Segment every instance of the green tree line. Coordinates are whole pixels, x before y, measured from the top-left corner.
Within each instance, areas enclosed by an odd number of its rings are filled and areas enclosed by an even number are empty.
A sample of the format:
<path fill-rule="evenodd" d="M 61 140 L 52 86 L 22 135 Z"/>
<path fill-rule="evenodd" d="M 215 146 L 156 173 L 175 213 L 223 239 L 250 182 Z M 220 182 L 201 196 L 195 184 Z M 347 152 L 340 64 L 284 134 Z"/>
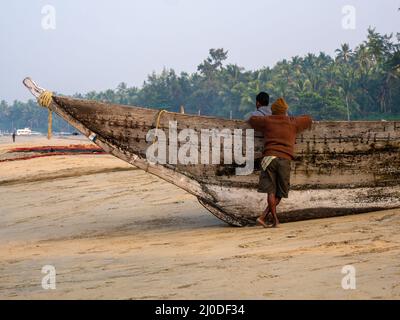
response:
<path fill-rule="evenodd" d="M 269 93 L 272 100 L 282 96 L 289 102 L 291 115 L 309 114 L 318 120 L 363 120 L 400 119 L 400 34 L 380 34 L 370 27 L 365 41 L 353 49 L 347 44 L 342 44 L 333 57 L 322 52 L 293 57 L 289 60 L 282 60 L 272 67 L 265 67 L 251 72 L 235 64 L 225 64 L 229 53 L 223 49 L 211 49 L 208 56 L 198 67 L 196 72 L 190 74 L 186 72 L 177 73 L 172 69 L 165 69 L 159 74 L 154 73 L 148 76 L 142 87 L 129 87 L 123 82 L 116 89 L 75 95 L 75 97 L 129 105 L 141 106 L 176 111 L 183 105 L 187 113 L 225 117 L 242 118 L 256 107 L 254 101 L 258 92 L 265 91 Z M 28 126 L 39 131 L 47 131 L 47 111 L 37 106 L 36 101 L 30 100 L 25 103 L 18 101 L 8 105 L 5 101 L 0 101 L 0 130 L 8 130 Z M 66 131 L 66 124 L 60 119 L 55 116 L 54 131 Z"/>

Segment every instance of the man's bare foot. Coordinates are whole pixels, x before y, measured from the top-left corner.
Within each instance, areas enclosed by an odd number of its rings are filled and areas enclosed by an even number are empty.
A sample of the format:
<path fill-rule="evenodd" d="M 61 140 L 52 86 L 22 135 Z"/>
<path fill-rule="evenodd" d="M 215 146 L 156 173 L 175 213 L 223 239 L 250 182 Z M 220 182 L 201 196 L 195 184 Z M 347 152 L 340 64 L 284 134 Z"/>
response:
<path fill-rule="evenodd" d="M 260 217 L 258 218 L 257 218 L 256 222 L 261 225 L 265 228 L 269 228 L 271 226 L 269 225 Z"/>
<path fill-rule="evenodd" d="M 280 222 L 278 221 L 274 221 L 273 223 L 268 226 L 271 228 L 278 228 L 280 226 Z"/>

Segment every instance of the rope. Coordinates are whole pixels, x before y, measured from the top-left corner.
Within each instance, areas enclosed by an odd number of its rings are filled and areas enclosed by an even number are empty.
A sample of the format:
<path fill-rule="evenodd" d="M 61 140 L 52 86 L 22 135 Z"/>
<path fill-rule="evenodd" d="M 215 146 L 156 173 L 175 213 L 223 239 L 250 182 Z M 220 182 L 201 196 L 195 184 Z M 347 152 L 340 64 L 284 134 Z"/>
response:
<path fill-rule="evenodd" d="M 47 138 L 50 139 L 51 139 L 52 135 L 52 115 L 51 104 L 53 100 L 53 96 L 52 92 L 48 91 L 44 91 L 39 97 L 38 100 L 38 104 L 43 107 L 48 109 L 48 129 Z"/>
<path fill-rule="evenodd" d="M 52 92 L 49 91 L 45 91 L 39 96 L 38 101 L 39 105 L 46 108 L 50 108 L 53 96 Z"/>
<path fill-rule="evenodd" d="M 50 140 L 52 136 L 52 111 L 49 107 L 48 112 L 48 129 L 47 138 Z"/>
<path fill-rule="evenodd" d="M 156 140 L 158 128 L 159 128 L 160 120 L 162 114 L 169 111 L 165 110 L 160 110 L 158 113 L 158 114 L 156 122 L 155 134 L 153 140 L 152 144 L 153 143 L 154 144 Z"/>

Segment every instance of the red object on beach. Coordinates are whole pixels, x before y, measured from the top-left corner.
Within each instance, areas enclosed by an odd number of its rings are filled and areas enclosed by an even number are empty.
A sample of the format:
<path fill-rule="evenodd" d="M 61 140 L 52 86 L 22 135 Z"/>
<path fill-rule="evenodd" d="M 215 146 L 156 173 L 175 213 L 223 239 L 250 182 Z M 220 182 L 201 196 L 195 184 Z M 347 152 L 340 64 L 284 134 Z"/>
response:
<path fill-rule="evenodd" d="M 27 147 L 23 147 L 10 149 L 8 152 L 46 152 L 44 153 L 51 152 L 101 152 L 105 152 L 100 148 L 96 146 L 90 145 L 70 145 L 68 146 L 49 146 Z"/>
<path fill-rule="evenodd" d="M 24 153 L 27 155 L 20 157 L 17 156 L 6 159 L 0 159 L 0 162 L 16 161 L 21 160 L 27 160 L 35 158 L 54 156 L 67 155 L 73 155 L 96 154 L 105 154 L 106 152 L 102 149 L 96 146 L 90 145 L 70 145 L 68 146 L 49 146 L 27 147 L 23 147 L 10 149 L 6 154 L 15 153 Z"/>

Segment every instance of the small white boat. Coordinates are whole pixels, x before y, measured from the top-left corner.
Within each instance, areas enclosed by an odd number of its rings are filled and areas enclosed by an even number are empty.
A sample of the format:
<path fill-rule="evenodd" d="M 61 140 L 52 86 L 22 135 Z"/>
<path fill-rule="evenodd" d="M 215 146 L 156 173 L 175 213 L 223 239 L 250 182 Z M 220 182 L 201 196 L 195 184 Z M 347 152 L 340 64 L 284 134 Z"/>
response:
<path fill-rule="evenodd" d="M 23 129 L 19 129 L 16 131 L 16 135 L 19 136 L 33 135 L 32 134 L 32 132 L 30 128 L 25 128 Z"/>

